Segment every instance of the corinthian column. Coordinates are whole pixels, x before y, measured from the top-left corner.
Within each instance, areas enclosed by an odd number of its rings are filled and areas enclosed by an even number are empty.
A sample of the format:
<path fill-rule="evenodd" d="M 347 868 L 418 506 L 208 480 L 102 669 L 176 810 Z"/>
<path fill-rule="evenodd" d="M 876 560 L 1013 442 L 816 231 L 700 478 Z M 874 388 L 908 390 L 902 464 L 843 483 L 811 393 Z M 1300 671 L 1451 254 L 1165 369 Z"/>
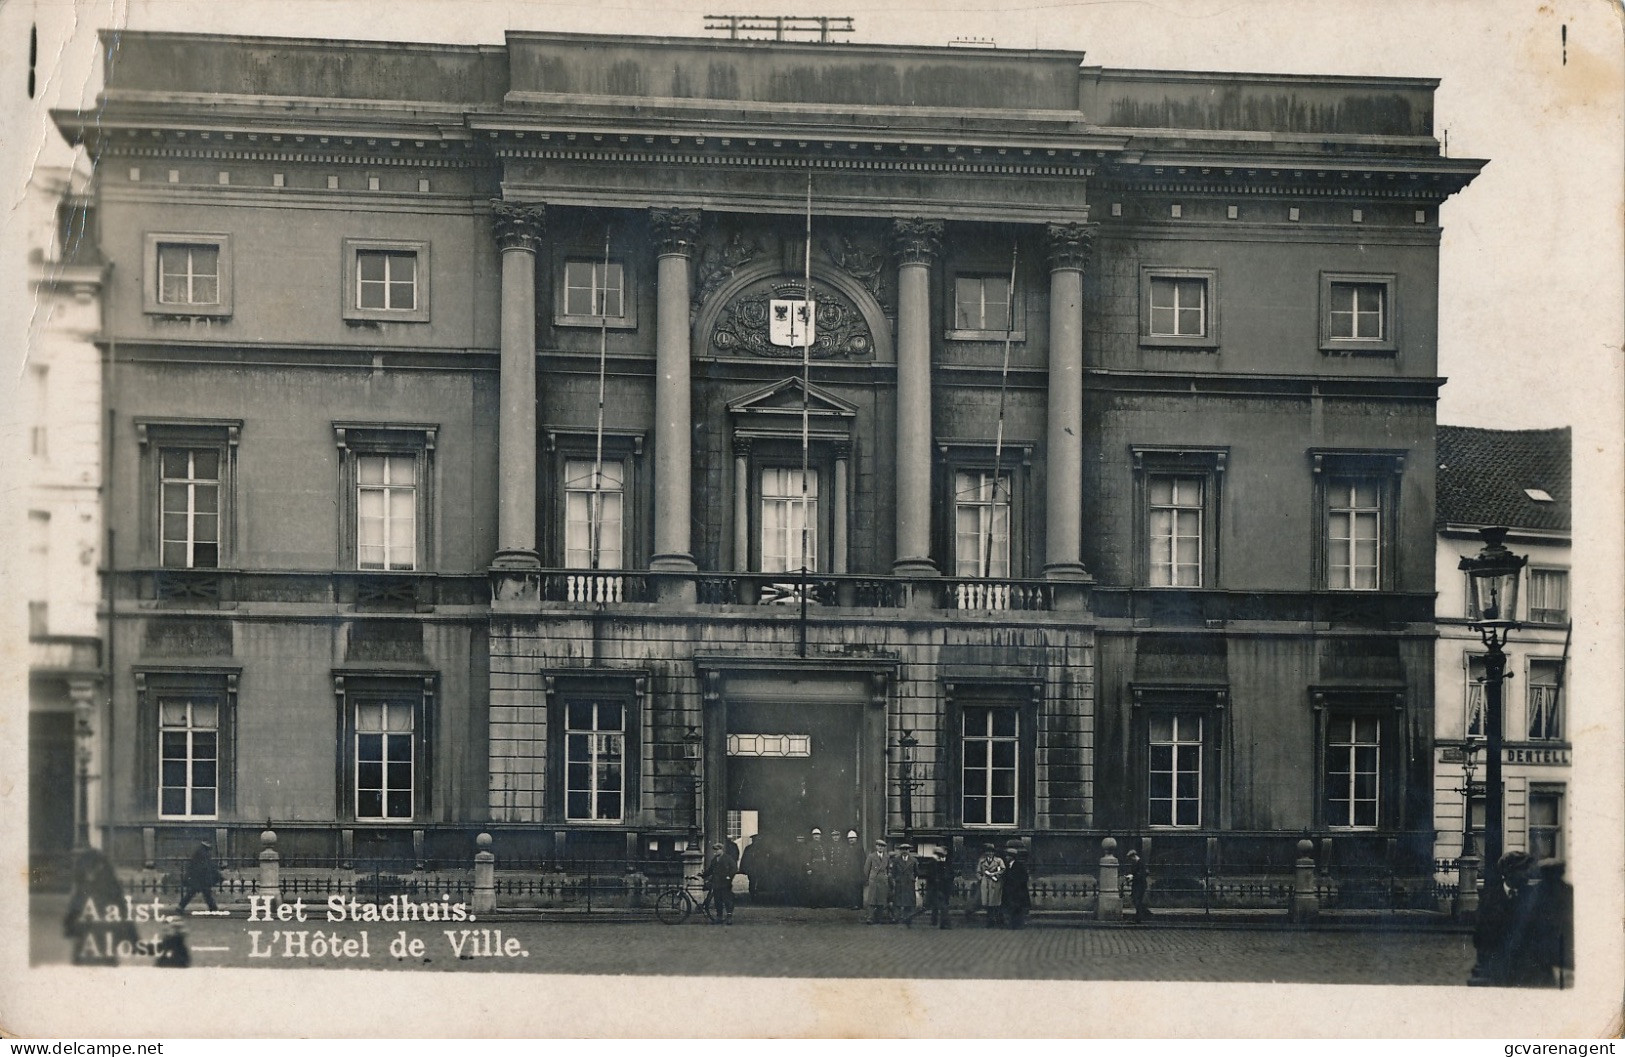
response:
<path fill-rule="evenodd" d="M 1083 430 L 1083 362 L 1082 279 L 1093 230 L 1081 223 L 1048 225 L 1047 246 L 1050 264 L 1048 418 L 1046 491 L 1046 526 L 1045 577 L 1053 579 L 1079 579 L 1088 576 L 1081 561 Z"/>
<path fill-rule="evenodd" d="M 501 252 L 501 311 L 499 405 L 499 504 L 498 549 L 494 565 L 505 568 L 539 567 L 536 549 L 536 423 L 537 407 L 535 271 L 536 253 L 545 232 L 545 207 L 519 205 L 499 200 L 492 202 L 494 234 Z"/>
<path fill-rule="evenodd" d="M 657 247 L 657 324 L 654 459 L 655 508 L 654 513 L 654 550 L 649 568 L 654 572 L 691 573 L 696 569 L 691 543 L 692 510 L 690 292 L 690 264 L 700 219 L 698 210 L 650 210 L 652 234 Z M 661 591 L 663 600 L 693 601 L 694 585 L 690 579 L 666 585 Z"/>
<path fill-rule="evenodd" d="M 896 530 L 894 571 L 899 575 L 934 575 L 938 572 L 930 557 L 931 487 L 931 362 L 930 267 L 941 251 L 942 221 L 911 218 L 893 221 L 893 235 L 899 266 L 898 290 L 895 503 Z"/>

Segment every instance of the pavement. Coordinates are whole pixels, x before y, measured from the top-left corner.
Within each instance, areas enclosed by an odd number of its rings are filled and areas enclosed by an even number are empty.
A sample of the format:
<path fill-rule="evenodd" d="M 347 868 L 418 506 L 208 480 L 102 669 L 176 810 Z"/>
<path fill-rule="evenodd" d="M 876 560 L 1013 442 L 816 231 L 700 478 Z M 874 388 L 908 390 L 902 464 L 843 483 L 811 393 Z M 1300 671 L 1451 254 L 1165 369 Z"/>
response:
<path fill-rule="evenodd" d="M 912 927 L 863 924 L 858 911 L 741 907 L 732 926 L 712 926 L 697 916 L 680 925 L 662 925 L 647 914 L 552 915 L 496 913 L 471 920 L 401 922 L 328 920 L 322 904 L 305 904 L 306 920 L 250 920 L 247 906 L 228 907 L 226 916 L 188 915 L 184 918 L 195 966 L 514 972 L 601 975 L 743 976 L 777 978 L 858 978 L 1116 980 L 1464 985 L 1474 959 L 1470 936 L 1460 929 L 1386 927 L 1330 920 L 1310 929 L 1237 917 L 1191 921 L 1172 915 L 1141 926 L 1059 915 L 1036 918 L 1023 930 L 989 929 L 956 913 L 952 930 L 932 929 L 922 915 Z M 69 961 L 69 944 L 61 932 L 67 897 L 37 893 L 31 902 L 32 963 L 61 964 Z M 134 956 L 126 964 L 151 962 Z"/>

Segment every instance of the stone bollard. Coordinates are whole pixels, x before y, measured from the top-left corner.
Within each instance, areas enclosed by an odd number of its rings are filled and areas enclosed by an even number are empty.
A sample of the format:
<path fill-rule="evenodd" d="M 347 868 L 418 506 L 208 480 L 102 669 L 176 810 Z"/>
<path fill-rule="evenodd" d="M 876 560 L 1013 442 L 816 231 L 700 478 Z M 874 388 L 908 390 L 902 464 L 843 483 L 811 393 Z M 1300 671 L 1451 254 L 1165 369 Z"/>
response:
<path fill-rule="evenodd" d="M 481 832 L 477 835 L 476 842 L 478 849 L 475 856 L 473 893 L 471 910 L 476 914 L 493 912 L 496 908 L 495 875 L 495 855 L 490 850 L 492 839 L 488 833 Z"/>
<path fill-rule="evenodd" d="M 1479 909 L 1478 876 L 1482 862 L 1479 856 L 1472 854 L 1465 854 L 1458 859 L 1459 876 L 1458 881 L 1458 892 L 1455 903 L 1454 913 L 1457 920 L 1467 923 L 1475 922 Z"/>
<path fill-rule="evenodd" d="M 1319 901 L 1315 881 L 1315 861 L 1312 855 L 1314 848 L 1312 840 L 1304 839 L 1297 843 L 1298 858 L 1296 858 L 1290 920 L 1301 925 L 1312 922 L 1318 917 Z"/>
<path fill-rule="evenodd" d="M 268 829 L 259 834 L 263 849 L 259 854 L 259 873 L 257 894 L 275 902 L 280 901 L 280 855 L 275 846 L 278 839 L 274 830 Z"/>
<path fill-rule="evenodd" d="M 689 891 L 697 893 L 703 889 L 702 877 L 704 866 L 704 853 L 692 843 L 680 854 L 683 866 L 683 884 Z"/>
<path fill-rule="evenodd" d="M 1101 841 L 1102 855 L 1099 862 L 1096 919 L 1100 921 L 1116 921 L 1122 918 L 1122 905 L 1119 881 L 1119 862 L 1115 855 L 1117 843 L 1113 837 L 1106 837 Z"/>
<path fill-rule="evenodd" d="M 635 909 L 643 907 L 648 883 L 647 875 L 642 872 L 634 862 L 627 865 L 627 871 L 623 879 L 627 907 Z"/>

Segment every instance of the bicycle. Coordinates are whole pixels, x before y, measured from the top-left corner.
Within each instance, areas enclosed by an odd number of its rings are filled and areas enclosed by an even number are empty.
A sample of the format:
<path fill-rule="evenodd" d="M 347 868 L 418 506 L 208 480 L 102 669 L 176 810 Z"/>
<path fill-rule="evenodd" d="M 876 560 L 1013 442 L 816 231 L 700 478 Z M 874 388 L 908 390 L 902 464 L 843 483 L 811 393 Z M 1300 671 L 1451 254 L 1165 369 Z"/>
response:
<path fill-rule="evenodd" d="M 709 923 L 715 923 L 718 914 L 711 894 L 708 890 L 702 900 L 696 900 L 692 891 L 686 886 L 677 886 L 661 891 L 655 902 L 655 916 L 662 924 L 673 925 L 683 923 L 697 910 L 703 914 Z"/>

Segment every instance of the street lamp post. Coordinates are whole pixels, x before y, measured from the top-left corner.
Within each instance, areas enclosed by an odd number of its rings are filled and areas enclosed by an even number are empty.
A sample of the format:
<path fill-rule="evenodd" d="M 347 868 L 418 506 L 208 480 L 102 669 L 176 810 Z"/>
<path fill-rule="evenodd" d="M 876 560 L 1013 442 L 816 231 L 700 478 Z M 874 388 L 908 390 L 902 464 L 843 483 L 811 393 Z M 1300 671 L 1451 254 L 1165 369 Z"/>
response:
<path fill-rule="evenodd" d="M 1463 795 L 1464 809 L 1461 851 L 1457 861 L 1458 869 L 1458 891 L 1456 905 L 1457 916 L 1462 920 L 1471 920 L 1476 916 L 1479 906 L 1477 886 L 1481 862 L 1476 853 L 1473 842 L 1472 806 L 1477 755 L 1481 748 L 1480 739 L 1468 734 L 1465 739 L 1463 753 L 1463 781 L 1459 791 Z"/>
<path fill-rule="evenodd" d="M 905 838 L 912 838 L 912 801 L 914 752 L 918 742 L 910 730 L 904 730 L 899 740 L 900 754 L 900 781 L 902 802 L 903 830 Z"/>
<path fill-rule="evenodd" d="M 691 785 L 689 800 L 689 834 L 688 841 L 691 849 L 697 846 L 700 840 L 701 796 L 703 777 L 701 770 L 701 762 L 703 738 L 697 727 L 689 725 L 683 739 L 683 752 Z"/>
<path fill-rule="evenodd" d="M 1528 558 L 1512 554 L 1503 544 L 1507 528 L 1491 527 L 1481 530 L 1485 545 L 1477 557 L 1462 557 L 1458 566 L 1469 577 L 1469 626 L 1478 631 L 1485 648 L 1485 727 L 1486 755 L 1484 849 L 1484 880 L 1485 898 L 1499 903 L 1504 897 L 1499 862 L 1504 846 L 1504 811 L 1502 777 L 1503 740 L 1503 684 L 1506 666 L 1505 646 L 1510 631 L 1520 626 L 1516 618 L 1521 575 Z"/>

